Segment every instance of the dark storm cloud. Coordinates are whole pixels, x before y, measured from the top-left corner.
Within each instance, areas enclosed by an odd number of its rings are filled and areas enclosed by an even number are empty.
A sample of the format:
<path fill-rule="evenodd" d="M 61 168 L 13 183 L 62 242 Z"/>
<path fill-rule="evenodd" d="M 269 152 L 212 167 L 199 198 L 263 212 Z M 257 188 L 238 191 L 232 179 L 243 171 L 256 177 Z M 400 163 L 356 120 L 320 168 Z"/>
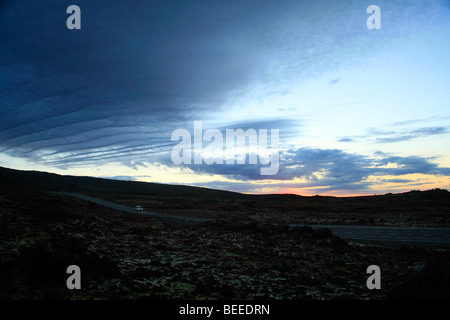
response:
<path fill-rule="evenodd" d="M 380 181 L 391 183 L 401 183 L 403 184 L 410 183 L 414 182 L 414 180 L 408 179 L 383 179 Z"/>
<path fill-rule="evenodd" d="M 450 175 L 450 168 L 442 168 L 437 166 L 439 165 L 432 163 L 427 159 L 421 157 L 415 156 L 401 157 L 395 156 L 391 156 L 382 159 L 378 162 L 380 166 L 384 165 L 393 164 L 397 165 L 397 168 L 384 168 L 383 171 L 385 174 L 396 175 L 401 175 L 417 173 L 436 175 Z"/>
<path fill-rule="evenodd" d="M 110 160 L 124 155 L 153 153 L 155 148 L 168 141 L 171 131 L 211 111 L 216 111 L 231 91 L 243 90 L 252 78 L 262 71 L 260 55 L 274 44 L 268 42 L 272 23 L 282 19 L 282 6 L 268 3 L 263 6 L 254 1 L 222 3 L 217 2 L 115 1 L 77 1 L 82 10 L 82 30 L 69 31 L 66 27 L 66 8 L 72 3 L 68 1 L 9 1 L 1 6 L 0 33 L 1 42 L 0 73 L 0 147 L 2 152 L 54 165 L 62 165 L 98 159 Z"/>
<path fill-rule="evenodd" d="M 421 138 L 425 137 L 445 134 L 449 133 L 448 127 L 444 126 L 437 126 L 433 127 L 423 127 L 414 129 L 404 130 L 397 130 L 397 127 L 390 130 L 382 130 L 374 128 L 369 129 L 367 134 L 356 136 L 350 136 L 339 138 L 337 142 L 351 142 L 370 141 L 374 143 L 391 143 L 407 141 Z M 420 121 L 409 121 L 404 123 L 407 124 L 414 123 Z M 399 124 L 395 125 L 398 126 Z"/>
<path fill-rule="evenodd" d="M 368 176 L 400 175 L 413 174 L 450 175 L 450 168 L 441 167 L 425 158 L 414 156 L 405 157 L 393 156 L 380 153 L 373 157 L 350 153 L 337 149 L 300 148 L 285 151 L 280 154 L 280 167 L 278 173 L 272 176 L 261 176 L 260 171 L 261 165 L 250 165 L 247 160 L 246 165 L 215 165 L 197 165 L 185 166 L 194 171 L 212 174 L 219 174 L 238 181 L 236 183 L 236 189 L 228 188 L 228 190 L 258 190 L 264 187 L 258 184 L 245 187 L 240 181 L 252 181 L 279 180 L 280 184 L 272 181 L 266 186 L 271 188 L 284 187 L 307 188 L 320 187 L 321 191 L 344 190 L 350 191 L 355 190 L 365 190 L 376 183 L 367 181 Z M 227 182 L 215 183 L 211 182 L 211 186 L 218 188 L 233 183 Z M 388 182 L 402 183 L 412 181 L 405 179 L 396 179 Z M 303 183 L 292 183 L 294 178 L 302 178 L 307 181 Z"/>
<path fill-rule="evenodd" d="M 376 138 L 376 142 L 383 143 L 406 141 L 414 139 L 423 137 L 436 135 L 448 133 L 448 127 L 430 127 L 428 128 L 421 128 L 413 130 L 406 132 L 400 133 L 386 134 L 389 136 L 385 137 Z"/>

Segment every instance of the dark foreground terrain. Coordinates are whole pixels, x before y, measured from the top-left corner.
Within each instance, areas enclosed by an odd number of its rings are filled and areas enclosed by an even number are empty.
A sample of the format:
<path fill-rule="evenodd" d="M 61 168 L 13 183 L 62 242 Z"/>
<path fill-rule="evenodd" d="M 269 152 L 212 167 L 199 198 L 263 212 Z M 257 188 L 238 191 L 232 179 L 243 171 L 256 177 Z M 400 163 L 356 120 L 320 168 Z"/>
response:
<path fill-rule="evenodd" d="M 43 191 L 68 192 L 85 195 L 133 207 L 140 204 L 147 211 L 174 215 L 243 221 L 302 224 L 392 226 L 423 227 L 450 227 L 450 191 L 438 189 L 426 191 L 412 191 L 404 193 L 368 196 L 349 197 L 303 196 L 287 194 L 269 195 L 250 195 L 196 187 L 127 181 L 121 181 L 88 177 L 64 176 L 42 172 L 30 171 L 19 171 L 0 167 L 0 186 L 7 188 L 21 188 L 38 189 Z"/>
<path fill-rule="evenodd" d="M 289 229 L 256 222 L 244 226 L 237 221 L 215 222 L 193 227 L 168 225 L 143 215 L 120 212 L 85 201 L 47 192 L 40 188 L 2 184 L 0 190 L 0 299 L 264 299 L 378 299 L 405 298 L 450 299 L 450 249 L 407 246 L 368 245 L 346 242 L 324 229 L 315 231 L 307 227 Z M 66 267 L 76 264 L 82 269 L 81 290 L 67 290 L 66 285 Z M 369 265 L 378 265 L 381 269 L 381 290 L 369 290 L 366 286 L 367 275 L 366 270 Z"/>

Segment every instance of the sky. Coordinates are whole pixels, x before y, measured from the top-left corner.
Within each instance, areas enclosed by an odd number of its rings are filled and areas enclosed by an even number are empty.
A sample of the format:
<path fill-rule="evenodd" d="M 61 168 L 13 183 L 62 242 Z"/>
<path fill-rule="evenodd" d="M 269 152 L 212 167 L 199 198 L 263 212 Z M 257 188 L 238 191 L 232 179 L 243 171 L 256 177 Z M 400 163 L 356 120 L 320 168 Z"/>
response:
<path fill-rule="evenodd" d="M 36 170 L 72 175 L 199 186 L 248 193 L 285 193 L 344 196 L 379 194 L 450 187 L 450 2 L 442 0 L 377 1 L 353 0 L 336 1 L 194 0 L 177 1 L 65 0 L 0 0 L 0 166 L 23 170 Z M 261 168 L 268 166 L 260 160 L 256 163 L 174 163 L 172 154 L 182 141 L 193 147 L 178 154 L 195 156 L 195 123 L 201 123 L 200 140 L 205 132 L 215 132 L 214 139 L 201 141 L 204 160 L 209 157 L 230 158 L 225 141 L 227 130 L 254 130 L 258 135 L 256 150 L 261 147 L 261 130 L 268 130 L 267 143 L 278 156 L 276 174 L 262 175 Z M 66 21 L 73 14 L 65 12 L 71 4 L 80 7 L 80 29 L 68 29 Z M 366 10 L 371 4 L 380 7 L 380 29 L 368 29 L 366 21 L 373 15 Z M 221 139 L 223 134 L 223 152 L 207 154 L 207 146 Z M 190 134 L 189 140 L 173 136 L 177 129 Z M 273 143 L 274 131 L 279 133 L 278 148 Z M 249 149 L 232 150 L 244 155 Z"/>

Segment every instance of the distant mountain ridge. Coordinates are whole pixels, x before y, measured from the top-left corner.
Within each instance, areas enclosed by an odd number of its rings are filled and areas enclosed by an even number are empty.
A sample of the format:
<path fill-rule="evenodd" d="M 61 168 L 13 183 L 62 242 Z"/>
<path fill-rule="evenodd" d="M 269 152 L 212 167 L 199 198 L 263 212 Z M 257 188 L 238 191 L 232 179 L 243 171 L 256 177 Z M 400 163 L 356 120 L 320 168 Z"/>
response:
<path fill-rule="evenodd" d="M 141 194 L 157 196 L 173 196 L 188 197 L 211 198 L 256 199 L 270 202 L 275 201 L 287 202 L 303 200 L 314 200 L 337 202 L 347 199 L 353 202 L 359 199 L 370 200 L 370 198 L 376 198 L 378 202 L 382 198 L 387 201 L 398 200 L 404 201 L 416 199 L 441 200 L 450 200 L 450 192 L 444 189 L 436 189 L 425 191 L 417 191 L 413 190 L 404 193 L 367 196 L 345 197 L 319 196 L 304 196 L 292 194 L 281 194 L 249 195 L 236 192 L 191 186 L 154 183 L 150 182 L 128 181 L 82 176 L 61 175 L 52 173 L 37 171 L 24 171 L 0 167 L 0 185 L 9 186 L 24 186 L 35 187 L 47 191 L 84 192 L 117 193 L 115 192 L 134 194 L 138 195 Z"/>
<path fill-rule="evenodd" d="M 234 192 L 192 186 L 174 185 L 145 182 L 116 180 L 84 176 L 79 176 L 61 175 L 52 173 L 37 171 L 24 171 L 0 167 L 0 175 L 1 179 L 0 184 L 9 184 L 12 186 L 23 185 L 27 185 L 41 188 L 48 191 L 80 192 L 84 190 L 88 190 L 98 192 L 123 192 L 137 194 L 167 195 L 170 194 L 174 196 L 190 196 L 213 197 L 215 196 L 226 197 L 232 196 L 239 197 L 244 195 Z"/>

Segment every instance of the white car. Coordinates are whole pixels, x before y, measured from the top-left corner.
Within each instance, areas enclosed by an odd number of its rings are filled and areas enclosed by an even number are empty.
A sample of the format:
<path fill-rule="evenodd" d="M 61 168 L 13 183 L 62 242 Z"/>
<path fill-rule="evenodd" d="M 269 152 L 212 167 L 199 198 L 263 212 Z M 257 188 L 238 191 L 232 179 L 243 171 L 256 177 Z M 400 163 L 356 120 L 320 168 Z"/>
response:
<path fill-rule="evenodd" d="M 141 206 L 136 206 L 135 209 L 137 211 L 143 211 L 143 207 Z"/>

